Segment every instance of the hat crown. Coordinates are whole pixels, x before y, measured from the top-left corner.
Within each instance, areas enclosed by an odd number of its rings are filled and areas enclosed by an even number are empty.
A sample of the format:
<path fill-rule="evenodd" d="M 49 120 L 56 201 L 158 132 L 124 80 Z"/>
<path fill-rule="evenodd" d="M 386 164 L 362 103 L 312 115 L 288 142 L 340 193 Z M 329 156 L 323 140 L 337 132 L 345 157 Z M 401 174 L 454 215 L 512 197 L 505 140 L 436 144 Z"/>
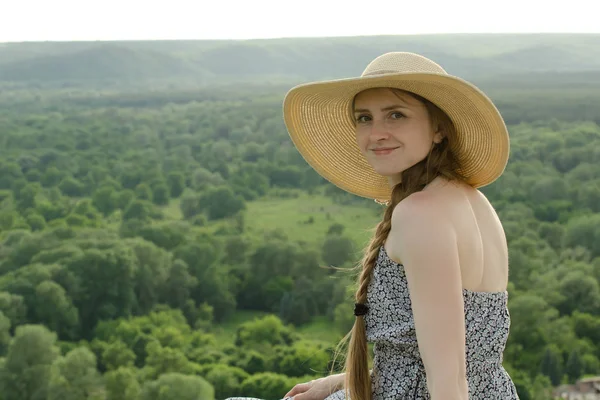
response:
<path fill-rule="evenodd" d="M 447 74 L 445 70 L 439 65 L 430 59 L 414 53 L 404 52 L 390 52 L 377 57 L 365 69 L 361 76 L 369 76 L 385 74 L 410 73 L 426 73 Z"/>

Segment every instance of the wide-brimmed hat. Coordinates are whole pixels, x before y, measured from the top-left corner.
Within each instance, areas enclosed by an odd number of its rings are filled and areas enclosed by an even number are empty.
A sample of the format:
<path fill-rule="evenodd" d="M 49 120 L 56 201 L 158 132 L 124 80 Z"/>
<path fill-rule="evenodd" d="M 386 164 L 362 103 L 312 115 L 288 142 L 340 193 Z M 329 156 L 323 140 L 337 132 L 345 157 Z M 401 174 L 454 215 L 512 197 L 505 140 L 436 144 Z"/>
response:
<path fill-rule="evenodd" d="M 292 88 L 285 97 L 283 108 L 284 120 L 292 141 L 307 163 L 326 179 L 342 189 L 356 195 L 384 202 L 391 198 L 391 190 L 387 177 L 376 173 L 361 153 L 356 141 L 352 106 L 354 97 L 360 92 L 372 88 L 395 88 L 414 93 L 432 102 L 449 116 L 456 130 L 456 135 L 450 143 L 451 149 L 460 165 L 459 172 L 472 187 L 482 187 L 491 183 L 502 174 L 508 161 L 509 151 L 509 135 L 502 117 L 490 99 L 474 85 L 460 78 L 450 75 L 435 62 L 418 54 L 403 52 L 392 52 L 379 56 L 370 63 L 360 77 L 307 83 Z"/>

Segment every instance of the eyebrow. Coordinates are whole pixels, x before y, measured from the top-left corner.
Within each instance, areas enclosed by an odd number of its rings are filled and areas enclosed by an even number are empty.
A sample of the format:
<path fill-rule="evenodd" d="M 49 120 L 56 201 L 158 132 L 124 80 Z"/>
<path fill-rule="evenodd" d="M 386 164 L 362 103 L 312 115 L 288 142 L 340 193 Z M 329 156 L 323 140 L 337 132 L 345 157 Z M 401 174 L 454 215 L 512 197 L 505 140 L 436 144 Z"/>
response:
<path fill-rule="evenodd" d="M 388 106 L 381 109 L 382 112 L 389 111 L 396 109 L 409 109 L 408 107 L 401 105 L 390 105 L 392 106 Z M 355 108 L 354 113 L 363 112 L 368 112 L 371 110 L 365 109 L 356 109 Z"/>

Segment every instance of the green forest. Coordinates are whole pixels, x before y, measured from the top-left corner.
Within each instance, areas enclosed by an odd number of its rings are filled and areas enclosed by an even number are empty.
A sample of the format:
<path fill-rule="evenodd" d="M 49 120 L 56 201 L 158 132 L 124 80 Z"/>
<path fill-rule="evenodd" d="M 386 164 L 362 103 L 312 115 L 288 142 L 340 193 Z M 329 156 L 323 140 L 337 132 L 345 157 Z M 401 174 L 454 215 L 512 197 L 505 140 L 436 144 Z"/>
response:
<path fill-rule="evenodd" d="M 523 400 L 550 400 L 553 387 L 600 374 L 600 56 L 599 35 L 450 36 L 280 40 L 239 42 L 0 43 L 0 400 L 218 400 L 237 395 L 278 400 L 295 384 L 323 376 L 340 366 L 333 359 L 335 347 L 353 323 L 354 267 L 384 210 L 375 202 L 345 193 L 316 175 L 293 147 L 282 120 L 282 99 L 292 84 L 311 79 L 359 75 L 370 60 L 383 51 L 415 51 L 431 57 L 452 72 L 471 79 L 490 94 L 505 118 L 511 135 L 510 159 L 504 176 L 482 190 L 495 207 L 507 232 L 510 260 L 509 309 L 512 321 L 504 362 Z"/>

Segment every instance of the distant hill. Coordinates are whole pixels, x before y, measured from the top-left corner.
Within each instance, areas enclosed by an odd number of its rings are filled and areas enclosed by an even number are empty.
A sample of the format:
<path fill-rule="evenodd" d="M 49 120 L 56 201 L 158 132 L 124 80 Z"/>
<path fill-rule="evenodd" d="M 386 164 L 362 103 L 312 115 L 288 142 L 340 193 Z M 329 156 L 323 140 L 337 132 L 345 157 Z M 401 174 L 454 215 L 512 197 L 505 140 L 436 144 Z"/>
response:
<path fill-rule="evenodd" d="M 153 78 L 164 78 L 174 76 L 195 74 L 208 76 L 207 72 L 181 59 L 167 53 L 151 50 L 141 50 L 115 44 L 102 43 L 104 44 L 90 46 L 69 52 L 49 53 L 36 56 L 32 58 L 3 63 L 0 67 L 0 79 L 9 80 L 35 80 L 46 81 L 109 79 L 113 78 L 128 79 Z"/>
<path fill-rule="evenodd" d="M 203 84 L 242 81 L 296 80 L 338 78 L 359 75 L 371 59 L 387 51 L 407 51 L 418 52 L 438 62 L 450 73 L 470 79 L 489 79 L 496 76 L 535 73 L 571 73 L 600 71 L 600 35 L 550 34 L 474 35 L 459 35 L 391 36 L 340 38 L 311 38 L 235 41 L 156 41 L 84 42 L 10 43 L 0 44 L 0 81 L 26 81 L 43 82 L 112 80 L 130 82 L 146 79 L 162 79 L 176 81 L 192 80 L 196 83 Z"/>

